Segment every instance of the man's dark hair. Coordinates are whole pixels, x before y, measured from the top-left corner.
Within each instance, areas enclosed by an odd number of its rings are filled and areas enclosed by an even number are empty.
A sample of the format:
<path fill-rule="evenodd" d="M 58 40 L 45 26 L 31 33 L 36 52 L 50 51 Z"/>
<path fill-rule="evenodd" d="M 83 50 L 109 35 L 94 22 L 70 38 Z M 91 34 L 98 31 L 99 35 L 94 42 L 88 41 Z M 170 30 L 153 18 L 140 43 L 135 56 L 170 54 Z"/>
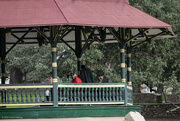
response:
<path fill-rule="evenodd" d="M 85 65 L 81 65 L 82 70 L 84 67 L 85 69 Z"/>

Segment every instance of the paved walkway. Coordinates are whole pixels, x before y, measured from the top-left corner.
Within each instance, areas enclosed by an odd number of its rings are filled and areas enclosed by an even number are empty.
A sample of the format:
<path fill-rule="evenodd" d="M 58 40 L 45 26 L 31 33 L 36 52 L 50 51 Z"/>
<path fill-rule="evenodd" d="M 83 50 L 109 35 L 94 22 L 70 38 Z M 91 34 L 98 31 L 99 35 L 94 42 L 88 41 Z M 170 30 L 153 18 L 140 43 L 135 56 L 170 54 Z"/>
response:
<path fill-rule="evenodd" d="M 35 119 L 4 119 L 0 121 L 35 121 L 33 120 L 40 121 L 123 121 L 124 119 L 124 117 L 83 117 L 79 118 L 49 118 Z"/>

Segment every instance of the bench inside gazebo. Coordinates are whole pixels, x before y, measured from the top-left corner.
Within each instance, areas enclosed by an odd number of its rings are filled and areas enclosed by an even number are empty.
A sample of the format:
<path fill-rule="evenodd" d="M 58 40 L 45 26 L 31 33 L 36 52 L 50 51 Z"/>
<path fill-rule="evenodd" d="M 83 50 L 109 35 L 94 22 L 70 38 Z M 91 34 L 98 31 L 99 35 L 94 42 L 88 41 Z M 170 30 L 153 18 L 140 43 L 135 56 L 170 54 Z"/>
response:
<path fill-rule="evenodd" d="M 130 5 L 128 0 L 30 0 L 26 1 L 22 0 L 0 0 L 0 13 L 1 17 L 0 22 L 0 47 L 1 69 L 1 79 L 2 83 L 0 86 L 0 119 L 7 118 L 46 118 L 69 117 L 86 117 L 119 116 L 124 116 L 131 111 L 141 111 L 140 106 L 133 105 L 132 83 L 131 72 L 131 53 L 134 48 L 144 43 L 149 42 L 154 39 L 171 38 L 175 36 L 170 25 L 155 18 L 137 9 Z M 83 83 L 79 84 L 65 83 L 57 83 L 57 73 L 56 50 L 57 44 L 64 44 L 74 51 L 77 58 L 77 64 L 78 74 L 80 73 L 81 59 L 83 52 L 92 44 L 97 44 L 100 43 L 104 43 L 106 44 L 115 43 L 119 44 L 121 62 L 121 83 Z M 52 59 L 52 72 L 53 84 L 5 84 L 5 63 L 6 55 L 16 46 L 42 46 L 45 45 L 51 45 Z M 46 90 L 50 90 L 50 96 L 48 101 L 45 94 Z M 9 46 L 9 51 L 5 48 Z M 74 49 L 71 45 L 75 45 Z"/>

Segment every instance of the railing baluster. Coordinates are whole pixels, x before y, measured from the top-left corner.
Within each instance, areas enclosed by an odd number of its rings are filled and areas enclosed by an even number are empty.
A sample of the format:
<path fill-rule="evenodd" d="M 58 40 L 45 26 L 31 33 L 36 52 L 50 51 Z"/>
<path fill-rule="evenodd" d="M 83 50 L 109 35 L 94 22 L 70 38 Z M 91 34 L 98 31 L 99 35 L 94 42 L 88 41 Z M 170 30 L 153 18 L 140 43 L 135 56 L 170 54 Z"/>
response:
<path fill-rule="evenodd" d="M 70 92 L 69 88 L 66 88 L 67 101 L 68 103 L 70 99 L 69 94 L 69 90 Z"/>
<path fill-rule="evenodd" d="M 33 96 L 32 98 L 33 92 L 32 91 L 34 90 L 30 89 L 30 101 L 32 104 L 33 100 Z"/>
<path fill-rule="evenodd" d="M 104 91 L 100 89 L 102 88 L 99 88 L 99 102 L 103 101 L 100 99 L 102 99 L 101 95 L 101 91 Z M 102 95 L 103 95 L 103 94 L 102 93 Z"/>
<path fill-rule="evenodd" d="M 14 103 L 14 89 L 11 89 L 12 93 L 12 103 Z"/>
<path fill-rule="evenodd" d="M 112 88 L 110 86 L 109 91 L 109 100 L 111 103 L 112 99 Z"/>
<path fill-rule="evenodd" d="M 52 100 L 52 88 L 48 88 L 49 92 L 49 101 L 47 102 L 51 102 Z"/>
<path fill-rule="evenodd" d="M 81 102 L 84 102 L 84 98 L 83 91 L 84 93 L 84 88 L 79 89 L 81 90 Z"/>
<path fill-rule="evenodd" d="M 114 89 L 116 89 L 116 101 L 119 101 L 119 96 L 118 91 L 119 93 L 119 88 L 118 87 Z"/>
<path fill-rule="evenodd" d="M 115 101 L 115 90 L 114 86 L 112 90 L 113 95 L 112 98 L 113 96 L 113 101 Z"/>
<path fill-rule="evenodd" d="M 106 92 L 106 100 L 108 103 L 108 88 L 105 88 Z"/>
<path fill-rule="evenodd" d="M 80 88 L 78 88 L 77 91 L 77 101 L 80 102 Z"/>
<path fill-rule="evenodd" d="M 28 101 L 28 89 L 25 89 L 26 100 L 26 104 Z"/>
<path fill-rule="evenodd" d="M 3 94 L 2 102 L 5 103 L 6 102 L 5 95 L 5 90 L 3 88 L 2 93 L 3 93 L 2 96 Z"/>
<path fill-rule="evenodd" d="M 19 102 L 19 89 L 16 89 L 16 103 Z"/>
<path fill-rule="evenodd" d="M 73 88 L 70 88 L 70 97 L 71 95 L 70 100 L 72 103 L 73 101 Z"/>
<path fill-rule="evenodd" d="M 77 91 L 75 87 L 73 92 L 74 94 L 74 100 L 76 103 L 77 99 L 77 96 L 76 91 Z"/>
<path fill-rule="evenodd" d="M 92 88 L 92 102 L 96 101 L 93 99 L 95 98 L 94 95 L 94 88 Z"/>
<path fill-rule="evenodd" d="M 87 88 L 85 88 L 85 102 L 87 102 L 87 97 L 88 99 L 87 94 Z"/>
<path fill-rule="evenodd" d="M 88 88 L 88 100 L 90 103 L 91 99 L 91 88 Z"/>
<path fill-rule="evenodd" d="M 7 103 L 10 103 L 10 100 L 9 89 L 7 89 Z"/>
<path fill-rule="evenodd" d="M 23 89 L 22 88 L 20 89 L 21 95 L 21 103 L 25 102 L 22 100 L 24 100 L 23 97 Z"/>
<path fill-rule="evenodd" d="M 48 101 L 46 99 L 46 92 L 47 88 L 44 88 L 43 91 L 44 98 L 44 102 Z"/>
<path fill-rule="evenodd" d="M 102 99 L 103 97 L 102 101 L 106 101 L 106 97 L 105 88 L 102 88 Z"/>
<path fill-rule="evenodd" d="M 39 88 L 39 96 L 40 100 L 38 101 L 42 102 L 42 88 Z"/>
<path fill-rule="evenodd" d="M 38 100 L 37 92 L 37 88 L 34 89 L 35 97 L 35 102 L 38 102 L 39 98 Z"/>
<path fill-rule="evenodd" d="M 66 97 L 65 90 L 66 90 L 64 86 L 63 91 L 63 102 L 66 102 Z"/>
<path fill-rule="evenodd" d="M 97 90 L 98 92 L 98 88 L 95 88 L 95 101 L 98 102 L 98 95 Z"/>
<path fill-rule="evenodd" d="M 120 87 L 119 90 L 120 90 L 119 93 L 119 97 L 121 102 L 123 100 L 122 95 L 123 97 L 122 93 L 123 89 L 122 91 L 123 88 Z"/>
<path fill-rule="evenodd" d="M 60 86 L 59 91 L 59 97 L 58 101 L 62 102 L 62 92 L 63 90 Z"/>

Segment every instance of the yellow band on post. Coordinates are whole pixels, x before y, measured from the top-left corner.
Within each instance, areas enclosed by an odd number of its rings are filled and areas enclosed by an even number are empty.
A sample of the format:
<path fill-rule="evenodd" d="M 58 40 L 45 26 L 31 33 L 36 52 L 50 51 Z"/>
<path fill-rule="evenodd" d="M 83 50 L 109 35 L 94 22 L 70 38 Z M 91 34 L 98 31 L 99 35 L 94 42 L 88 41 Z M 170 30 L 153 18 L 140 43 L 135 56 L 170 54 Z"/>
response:
<path fill-rule="evenodd" d="M 1 63 L 4 64 L 5 62 L 5 60 L 1 60 Z"/>
<path fill-rule="evenodd" d="M 127 57 L 131 57 L 131 54 L 127 54 Z"/>
<path fill-rule="evenodd" d="M 80 71 L 78 71 L 78 75 L 80 75 Z"/>
<path fill-rule="evenodd" d="M 87 36 L 90 36 L 91 33 L 87 33 Z"/>
<path fill-rule="evenodd" d="M 121 79 L 122 82 L 126 82 L 126 79 Z"/>
<path fill-rule="evenodd" d="M 127 70 L 130 71 L 131 71 L 131 67 L 128 67 Z"/>
<path fill-rule="evenodd" d="M 2 77 L 5 77 L 5 73 L 1 73 Z"/>
<path fill-rule="evenodd" d="M 57 79 L 53 79 L 53 82 L 58 82 Z"/>
<path fill-rule="evenodd" d="M 125 63 L 121 63 L 121 68 L 125 68 Z"/>
<path fill-rule="evenodd" d="M 128 82 L 128 85 L 132 85 L 132 82 Z"/>
<path fill-rule="evenodd" d="M 52 52 L 56 52 L 57 49 L 56 48 L 52 48 Z"/>
<path fill-rule="evenodd" d="M 53 62 L 52 65 L 52 67 L 57 67 L 57 63 L 55 62 Z"/>
<path fill-rule="evenodd" d="M 81 61 L 81 58 L 77 58 L 77 61 Z"/>
<path fill-rule="evenodd" d="M 11 35 L 11 32 L 6 33 L 9 35 Z"/>
<path fill-rule="evenodd" d="M 120 52 L 123 53 L 125 52 L 125 49 L 120 49 Z"/>

